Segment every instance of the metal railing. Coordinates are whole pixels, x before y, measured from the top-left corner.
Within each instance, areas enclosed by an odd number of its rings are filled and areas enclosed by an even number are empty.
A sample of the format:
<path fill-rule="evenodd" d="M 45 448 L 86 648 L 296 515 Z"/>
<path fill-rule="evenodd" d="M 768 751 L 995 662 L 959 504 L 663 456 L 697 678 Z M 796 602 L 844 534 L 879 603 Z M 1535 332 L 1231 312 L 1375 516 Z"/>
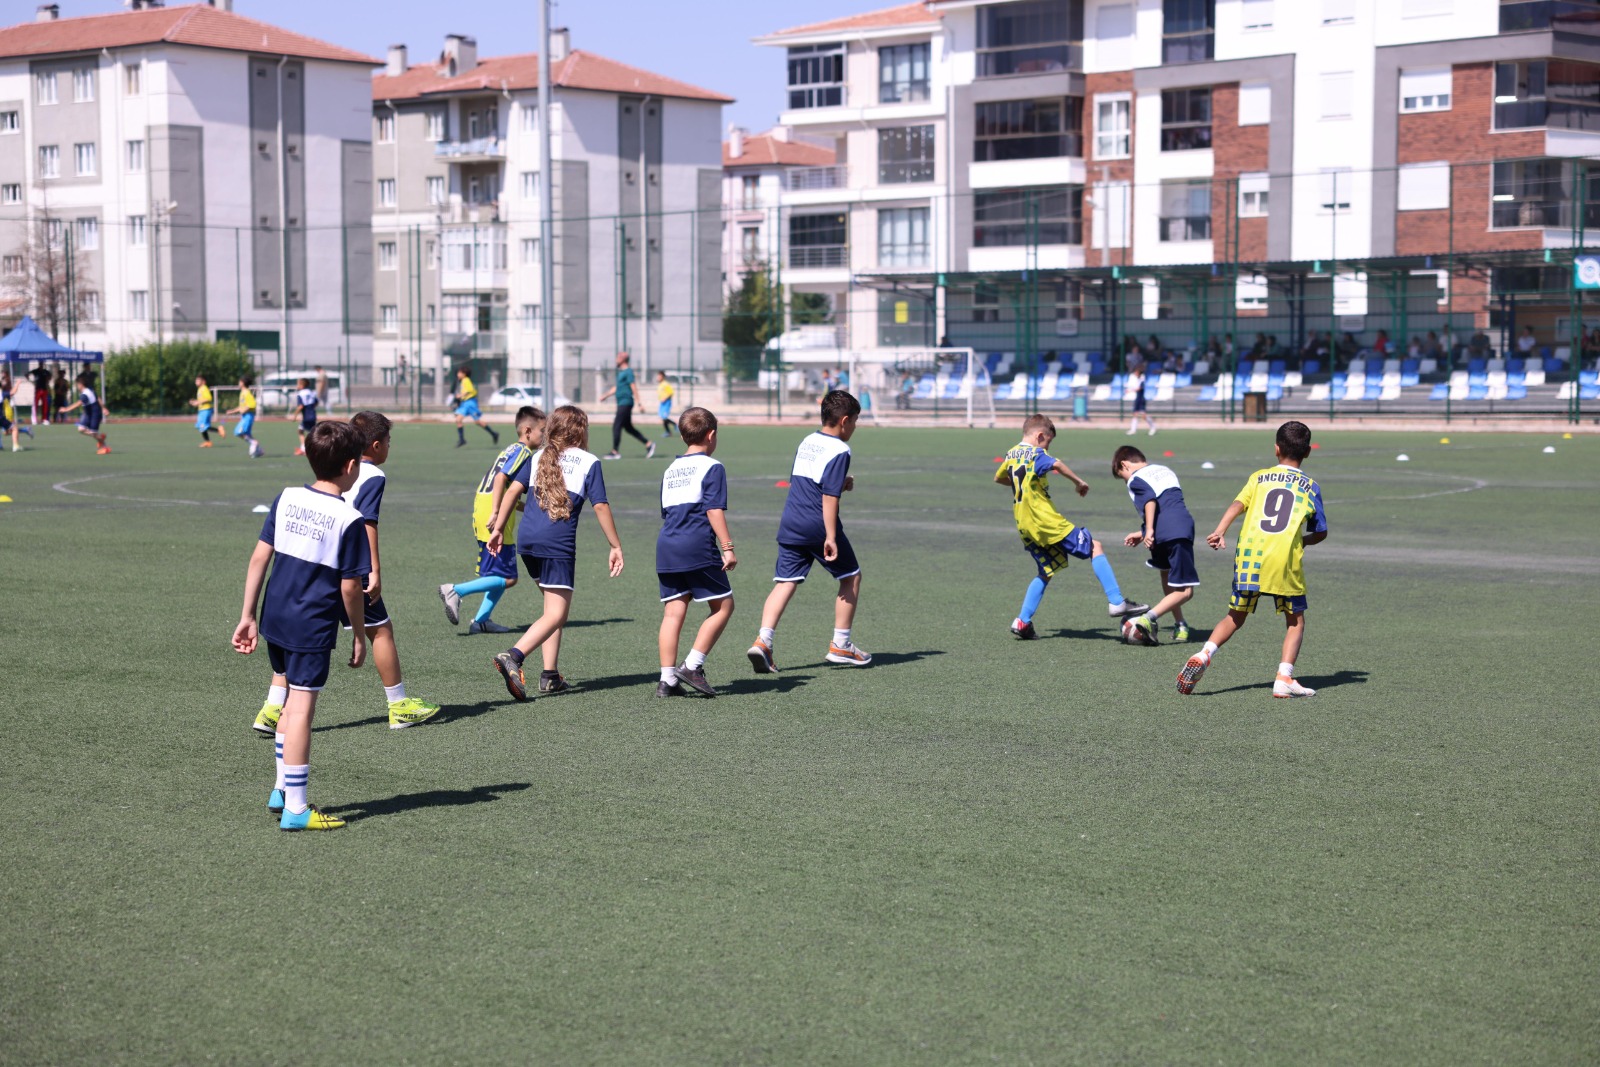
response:
<path fill-rule="evenodd" d="M 1159 221 L 1159 240 L 1163 242 L 1210 240 L 1212 233 L 1211 219 L 1209 215 L 1195 216 L 1161 217 Z"/>
<path fill-rule="evenodd" d="M 434 153 L 436 158 L 488 157 L 493 158 L 504 158 L 506 151 L 505 141 L 498 137 L 484 137 L 465 141 L 441 141 L 434 144 Z"/>
<path fill-rule="evenodd" d="M 809 191 L 843 189 L 847 187 L 848 167 L 843 164 L 825 166 L 799 167 L 788 170 L 785 175 L 785 186 L 790 191 Z"/>
<path fill-rule="evenodd" d="M 787 264 L 790 269 L 814 269 L 844 267 L 848 262 L 848 246 L 792 246 L 788 249 Z"/>
<path fill-rule="evenodd" d="M 1532 2 L 1503 3 L 1500 9 L 1499 27 L 1500 33 L 1544 30 L 1555 28 L 1584 32 L 1600 33 L 1600 4 L 1592 0 L 1532 0 Z"/>

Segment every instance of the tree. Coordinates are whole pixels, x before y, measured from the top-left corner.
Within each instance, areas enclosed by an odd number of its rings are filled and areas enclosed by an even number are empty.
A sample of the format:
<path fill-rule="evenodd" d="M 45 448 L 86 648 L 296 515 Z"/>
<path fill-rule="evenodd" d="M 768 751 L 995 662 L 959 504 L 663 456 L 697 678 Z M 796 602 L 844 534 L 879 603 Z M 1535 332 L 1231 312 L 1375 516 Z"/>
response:
<path fill-rule="evenodd" d="M 53 337 L 59 338 L 64 328 L 86 321 L 95 296 L 86 268 L 86 254 L 69 249 L 68 221 L 51 211 L 47 196 L 41 194 L 39 211 L 23 221 L 19 240 L 5 251 L 6 269 L 4 279 L 8 310 L 18 315 L 29 314 Z"/>
<path fill-rule="evenodd" d="M 783 294 L 773 287 L 771 275 L 765 262 L 753 261 L 746 264 L 739 289 L 730 295 L 725 306 L 723 337 L 725 346 L 736 348 L 760 348 L 782 331 L 784 321 Z M 791 292 L 789 296 L 789 322 L 791 326 L 827 323 L 833 315 L 829 299 L 825 294 Z"/>

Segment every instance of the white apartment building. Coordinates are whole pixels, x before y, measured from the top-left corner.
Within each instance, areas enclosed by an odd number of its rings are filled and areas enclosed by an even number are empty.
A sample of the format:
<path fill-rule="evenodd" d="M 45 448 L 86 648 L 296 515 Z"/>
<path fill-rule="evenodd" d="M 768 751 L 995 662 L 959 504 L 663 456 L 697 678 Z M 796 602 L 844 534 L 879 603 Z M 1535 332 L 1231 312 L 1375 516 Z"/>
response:
<path fill-rule="evenodd" d="M 367 225 L 370 169 L 370 58 L 233 12 L 229 0 L 169 7 L 153 0 L 134 0 L 128 12 L 63 18 L 57 3 L 39 7 L 36 21 L 0 29 L 0 286 L 9 315 L 29 313 L 83 347 L 110 350 L 162 338 L 240 337 L 265 360 L 300 365 L 366 362 L 371 341 L 346 313 L 353 300 L 369 300 L 371 277 L 348 268 L 338 251 L 342 229 Z M 68 247 L 73 261 L 70 307 L 59 295 L 48 308 L 40 276 L 64 282 Z"/>
<path fill-rule="evenodd" d="M 841 184 L 843 172 L 836 166 L 834 148 L 797 138 L 788 127 L 779 126 L 758 135 L 733 126 L 723 146 L 723 180 L 722 203 L 727 209 L 723 229 L 723 282 L 728 291 L 739 289 L 742 274 L 752 265 L 768 265 L 780 255 L 778 216 L 786 191 L 821 185 L 831 188 Z"/>
<path fill-rule="evenodd" d="M 386 67 L 371 82 L 370 118 L 374 155 L 371 250 L 375 282 L 370 304 L 378 374 L 391 379 L 402 367 L 441 372 L 470 361 L 482 383 L 531 381 L 542 362 L 542 329 L 553 326 L 558 394 L 580 389 L 584 368 L 595 370 L 622 348 L 634 352 L 636 366 L 714 366 L 720 362 L 722 282 L 721 216 L 721 109 L 731 98 L 569 47 L 566 31 L 553 33 L 551 177 L 539 171 L 538 56 L 531 54 L 479 57 L 475 38 L 451 34 L 438 61 L 411 65 L 404 45 L 391 46 Z M 554 306 L 547 315 L 540 301 L 541 241 L 552 241 Z M 540 223 L 540 185 L 551 180 L 555 230 L 545 234 Z"/>

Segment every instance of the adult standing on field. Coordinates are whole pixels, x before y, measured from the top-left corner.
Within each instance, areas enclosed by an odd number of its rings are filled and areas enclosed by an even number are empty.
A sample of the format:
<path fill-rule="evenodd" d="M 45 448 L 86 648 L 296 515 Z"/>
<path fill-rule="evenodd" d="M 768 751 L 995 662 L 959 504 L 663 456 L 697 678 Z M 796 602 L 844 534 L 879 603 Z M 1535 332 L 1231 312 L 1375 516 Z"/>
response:
<path fill-rule="evenodd" d="M 625 432 L 646 445 L 646 458 L 653 458 L 657 446 L 633 426 L 632 417 L 633 410 L 638 402 L 635 374 L 631 367 L 631 355 L 626 352 L 619 352 L 615 358 L 616 366 L 616 384 L 598 398 L 602 401 L 615 395 L 616 401 L 616 412 L 612 423 L 613 447 L 604 459 L 620 459 L 619 449 L 622 435 Z"/>
<path fill-rule="evenodd" d="M 42 361 L 27 374 L 33 386 L 33 396 L 30 413 L 30 423 L 48 425 L 50 421 L 51 403 L 51 374 L 46 365 Z"/>

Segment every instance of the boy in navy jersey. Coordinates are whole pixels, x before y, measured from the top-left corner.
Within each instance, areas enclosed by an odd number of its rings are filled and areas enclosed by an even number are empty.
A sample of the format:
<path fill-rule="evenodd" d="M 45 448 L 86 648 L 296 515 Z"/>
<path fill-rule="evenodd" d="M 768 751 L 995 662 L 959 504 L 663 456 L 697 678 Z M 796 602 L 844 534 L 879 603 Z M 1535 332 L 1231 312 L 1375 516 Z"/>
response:
<path fill-rule="evenodd" d="M 658 538 L 656 564 L 664 616 L 659 633 L 660 677 L 655 695 L 659 697 L 682 695 L 681 684 L 711 698 L 717 695 L 704 676 L 704 662 L 731 618 L 734 603 L 727 575 L 737 564 L 733 542 L 726 523 L 727 481 L 723 464 L 711 458 L 717 443 L 717 417 L 704 407 L 690 407 L 678 419 L 679 432 L 687 448 L 664 472 L 661 493 L 662 528 Z M 690 599 L 709 606 L 709 615 L 698 629 L 691 649 L 681 666 L 677 666 L 677 650 Z"/>
<path fill-rule="evenodd" d="M 1159 571 L 1164 595 L 1155 605 L 1139 615 L 1123 620 L 1123 638 L 1131 643 L 1157 645 L 1158 618 L 1169 611 L 1174 619 L 1173 641 L 1187 641 L 1189 634 L 1182 608 L 1191 598 L 1200 582 L 1194 559 L 1195 527 L 1176 474 L 1167 466 L 1150 464 L 1140 449 L 1125 445 L 1114 453 L 1112 474 L 1127 484 L 1129 495 L 1141 519 L 1141 530 L 1129 533 L 1123 542 L 1130 547 L 1141 544 L 1151 552 L 1146 566 Z"/>
<path fill-rule="evenodd" d="M 608 501 L 599 458 L 588 451 L 588 417 L 581 409 L 568 405 L 555 409 L 545 427 L 544 445 L 531 463 L 522 465 L 512 476 L 493 522 L 486 548 L 491 554 L 501 551 L 506 525 L 520 496 L 526 491 L 530 501 L 517 528 L 516 547 L 525 567 L 544 592 L 544 613 L 511 648 L 493 658 L 510 694 L 520 702 L 529 698 L 522 667 L 525 657 L 561 631 L 569 616 L 576 571 L 576 532 L 583 503 L 589 500 L 609 545 L 608 568 L 613 579 L 622 573 L 624 560 Z M 559 693 L 569 687 L 552 664 L 547 664 L 540 678 L 539 693 Z"/>
<path fill-rule="evenodd" d="M 79 391 L 79 400 L 70 406 L 61 409 L 60 414 L 65 415 L 81 408 L 82 413 L 77 424 L 77 431 L 95 440 L 97 447 L 97 454 L 104 455 L 111 452 L 106 443 L 106 435 L 100 431 L 103 417 L 103 406 L 92 387 L 93 379 L 87 372 L 78 375 L 76 381 Z"/>
<path fill-rule="evenodd" d="M 848 391 L 830 390 L 820 402 L 822 429 L 806 438 L 797 449 L 777 538 L 779 548 L 773 588 L 764 605 L 760 633 L 746 653 L 757 673 L 778 673 L 772 653 L 775 629 L 797 588 L 805 580 L 814 561 L 819 561 L 839 585 L 833 638 L 825 658 L 830 663 L 865 667 L 872 657 L 852 644 L 851 630 L 859 596 L 861 569 L 839 520 L 840 495 L 854 487 L 849 472 L 851 453 L 847 443 L 855 431 L 862 406 Z"/>
<path fill-rule="evenodd" d="M 286 487 L 274 501 L 248 565 L 241 616 L 231 640 L 236 651 L 250 655 L 264 637 L 275 680 L 281 678 L 287 690 L 275 737 L 277 778 L 268 800 L 268 812 L 280 813 L 280 830 L 334 830 L 344 826 L 343 820 L 322 813 L 307 801 L 311 731 L 317 695 L 328 678 L 331 652 L 337 643 L 342 613 L 353 621 L 354 638 L 349 667 L 360 667 L 366 653 L 362 582 L 371 565 L 363 517 L 342 496 L 356 484 L 364 442 L 360 432 L 346 423 L 320 424 L 307 438 L 306 451 L 315 479 L 311 485 Z"/>
<path fill-rule="evenodd" d="M 317 423 L 317 414 L 320 398 L 312 388 L 309 378 L 298 378 L 297 383 L 297 390 L 291 401 L 295 408 L 291 416 L 298 416 L 300 420 L 298 431 L 301 444 L 295 451 L 295 455 L 306 454 L 305 443 L 309 435 Z"/>

